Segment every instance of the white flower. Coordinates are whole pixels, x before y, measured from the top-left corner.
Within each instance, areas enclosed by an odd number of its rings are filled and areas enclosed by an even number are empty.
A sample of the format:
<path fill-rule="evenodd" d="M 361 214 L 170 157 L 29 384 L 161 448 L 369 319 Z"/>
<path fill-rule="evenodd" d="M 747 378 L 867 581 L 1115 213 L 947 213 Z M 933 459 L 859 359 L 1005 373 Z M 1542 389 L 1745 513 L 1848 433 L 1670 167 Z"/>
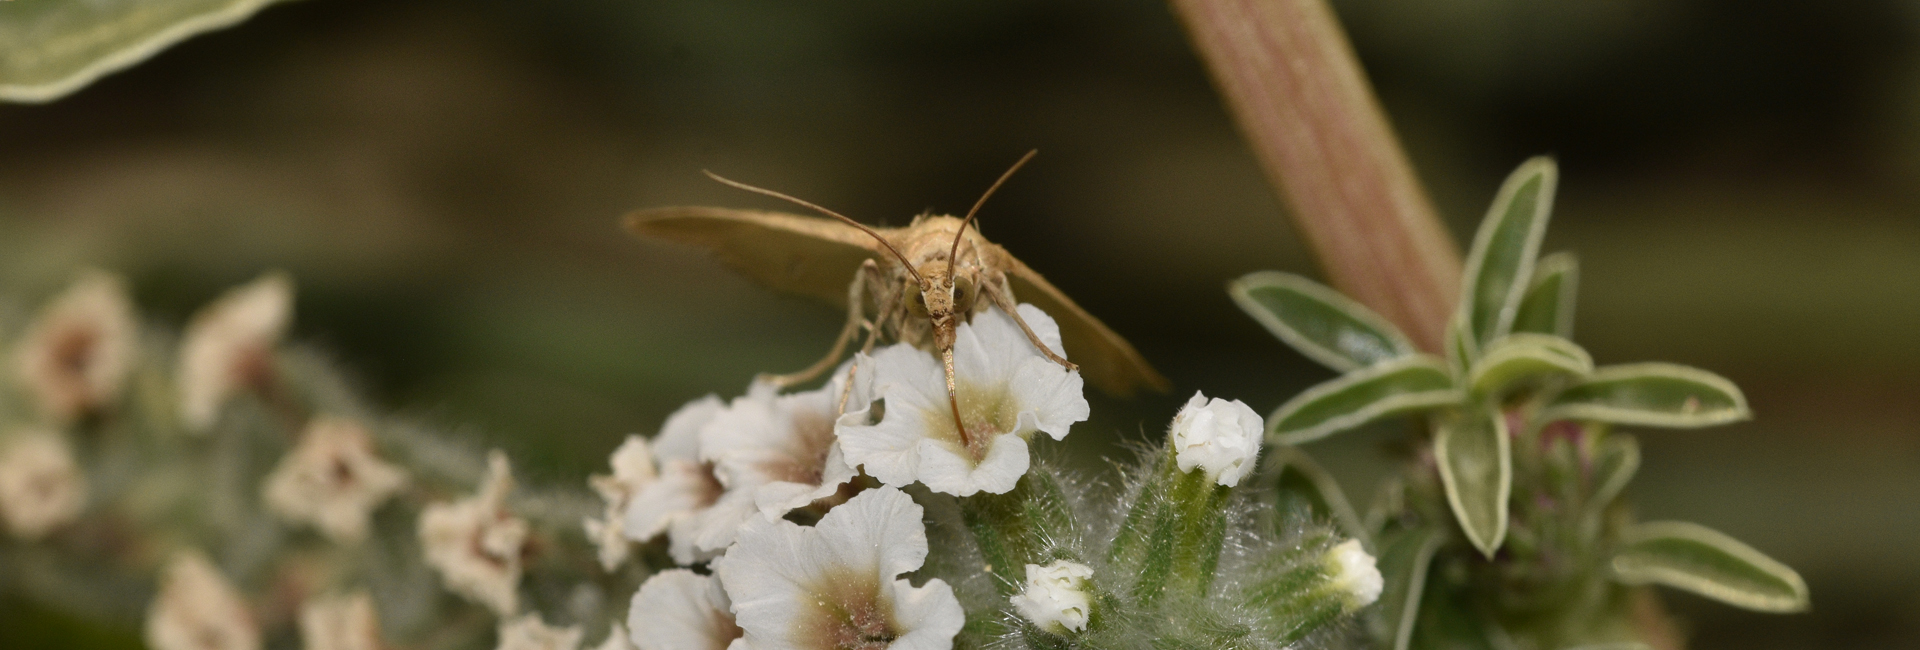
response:
<path fill-rule="evenodd" d="M 138 328 L 134 310 L 120 277 L 100 271 L 86 271 L 62 294 L 52 300 L 27 329 L 14 353 L 18 378 L 38 403 L 41 411 L 57 421 L 71 421 L 87 411 L 104 407 L 117 398 L 137 356 Z"/>
<path fill-rule="evenodd" d="M 715 472 L 713 464 L 700 460 L 700 430 L 726 408 L 718 398 L 711 395 L 686 405 L 670 416 L 651 446 L 659 465 L 659 476 L 632 498 L 623 518 L 624 528 L 628 537 L 637 541 L 646 541 L 664 532 L 670 535 L 670 551 L 677 563 L 690 564 L 718 556 L 733 540 L 740 525 L 755 513 L 753 495 L 747 491 L 728 491 Z"/>
<path fill-rule="evenodd" d="M 529 531 L 527 523 L 505 511 L 504 502 L 513 485 L 506 456 L 498 450 L 489 455 L 489 474 L 475 496 L 450 504 L 441 503 L 428 506 L 420 517 L 418 531 L 428 563 L 440 572 L 444 583 L 450 590 L 486 605 L 502 617 L 517 612 L 517 589 L 522 569 L 522 549 Z"/>
<path fill-rule="evenodd" d="M 75 462 L 67 442 L 59 434 L 44 430 L 26 430 L 15 433 L 0 449 L 0 516 L 14 536 L 24 539 L 37 539 L 76 518 L 85 507 L 87 496 L 85 477 Z"/>
<path fill-rule="evenodd" d="M 1091 602 L 1087 582 L 1094 572 L 1089 566 L 1062 559 L 1045 566 L 1026 564 L 1026 585 L 1022 593 L 1011 596 L 1011 602 L 1022 616 L 1048 632 L 1060 633 L 1067 630 L 1084 631 L 1091 613 Z"/>
<path fill-rule="evenodd" d="M 1073 423 L 1085 420 L 1090 412 L 1079 371 L 1069 371 L 1043 357 L 1007 314 L 989 309 L 958 327 L 954 355 L 957 396 L 965 431 L 957 431 L 941 365 L 930 354 L 902 344 L 883 349 L 873 356 L 875 390 L 886 406 L 881 422 L 873 425 L 844 424 L 838 429 L 846 460 L 887 485 L 904 486 L 919 480 L 932 490 L 964 497 L 983 490 L 999 494 L 1011 490 L 1030 465 L 1026 439 L 1037 430 L 1062 439 Z M 1018 312 L 1052 350 L 1060 351 L 1058 325 L 1038 309 L 1023 303 Z"/>
<path fill-rule="evenodd" d="M 1328 585 L 1345 596 L 1345 610 L 1349 612 L 1355 611 L 1376 601 L 1382 593 L 1384 584 L 1383 577 L 1376 565 L 1376 560 L 1364 550 L 1359 541 L 1350 539 L 1334 546 L 1323 556 L 1323 563 L 1331 578 Z"/>
<path fill-rule="evenodd" d="M 299 616 L 299 626 L 302 648 L 306 650 L 379 650 L 381 646 L 379 624 L 372 600 L 368 594 L 361 592 L 350 595 L 315 598 L 303 603 Z"/>
<path fill-rule="evenodd" d="M 270 510 L 287 520 L 312 524 L 335 542 L 352 543 L 365 539 L 371 513 L 408 483 L 405 471 L 382 461 L 376 456 L 372 439 L 362 425 L 349 420 L 321 417 L 309 422 L 298 445 L 284 457 L 264 483 L 263 499 Z"/>
<path fill-rule="evenodd" d="M 584 632 L 577 627 L 548 627 L 537 614 L 528 614 L 520 617 L 502 622 L 499 627 L 497 650 L 578 650 Z"/>
<path fill-rule="evenodd" d="M 655 462 L 645 439 L 630 435 L 609 459 L 614 474 L 589 476 L 589 485 L 606 501 L 606 514 L 604 520 L 586 519 L 584 524 L 587 535 L 598 546 L 598 557 L 604 569 L 610 572 L 625 562 L 630 553 L 631 542 L 626 537 L 620 521 L 632 498 L 658 477 Z"/>
<path fill-rule="evenodd" d="M 622 623 L 616 621 L 611 624 L 607 635 L 600 645 L 595 646 L 594 650 L 635 650 L 635 646 L 631 643 L 630 634 Z"/>
<path fill-rule="evenodd" d="M 1176 463 L 1183 473 L 1199 467 L 1220 485 L 1232 487 L 1254 469 L 1264 431 L 1264 421 L 1240 400 L 1208 399 L 1197 392 L 1175 416 L 1171 427 L 1170 442 L 1176 454 Z"/>
<path fill-rule="evenodd" d="M 715 563 L 715 570 L 730 599 L 738 624 L 745 633 L 732 650 L 947 650 L 964 622 L 963 612 L 949 585 L 936 578 L 917 588 L 898 576 L 921 567 L 928 552 L 921 507 L 897 489 L 885 487 L 868 491 L 829 511 L 814 527 L 804 527 L 782 520 L 755 519 L 740 533 L 738 543 Z"/>
<path fill-rule="evenodd" d="M 202 432 L 212 426 L 221 407 L 232 394 L 240 390 L 259 386 L 271 380 L 272 353 L 290 323 L 292 312 L 293 282 L 284 274 L 270 273 L 245 285 L 230 290 L 194 316 L 183 334 L 176 382 L 180 399 L 180 413 L 189 431 Z"/>
<path fill-rule="evenodd" d="M 730 610 L 730 603 L 718 580 L 683 569 L 673 569 L 654 574 L 640 588 L 631 601 L 628 619 L 633 645 L 640 650 L 724 650 L 743 634 Z"/>
<path fill-rule="evenodd" d="M 842 365 L 825 387 L 809 392 L 779 395 L 771 384 L 756 382 L 744 397 L 738 398 L 701 429 L 700 447 L 703 459 L 714 464 L 718 476 L 730 490 L 745 490 L 752 494 L 755 505 L 768 517 L 781 517 L 791 510 L 835 494 L 839 487 L 857 474 L 846 462 L 834 432 L 842 398 L 864 410 L 871 397 L 846 390 L 849 365 Z"/>
<path fill-rule="evenodd" d="M 145 625 L 145 643 L 155 650 L 257 650 L 261 645 L 261 634 L 240 596 L 214 566 L 198 553 L 188 552 L 177 556 L 165 569 L 160 590 L 150 607 Z"/>

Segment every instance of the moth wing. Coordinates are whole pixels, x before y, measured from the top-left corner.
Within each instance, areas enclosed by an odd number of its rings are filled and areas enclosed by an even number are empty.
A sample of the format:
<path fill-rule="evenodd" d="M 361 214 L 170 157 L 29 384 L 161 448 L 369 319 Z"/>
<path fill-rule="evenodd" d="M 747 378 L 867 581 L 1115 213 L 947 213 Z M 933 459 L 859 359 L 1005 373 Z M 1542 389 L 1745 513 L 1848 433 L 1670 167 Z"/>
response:
<path fill-rule="evenodd" d="M 1147 363 L 1131 344 L 1077 304 L 1038 273 L 1010 255 L 1007 275 L 1017 300 L 1038 306 L 1058 323 L 1069 360 L 1080 366 L 1083 377 L 1106 393 L 1119 397 L 1129 397 L 1143 387 L 1160 393 L 1170 390 L 1170 383 Z"/>
<path fill-rule="evenodd" d="M 637 211 L 625 217 L 625 227 L 635 235 L 688 243 L 708 249 L 724 264 L 772 288 L 807 295 L 845 308 L 848 286 L 862 261 L 876 257 L 877 244 L 870 236 L 853 227 L 837 221 L 784 213 L 708 207 L 668 207 Z"/>

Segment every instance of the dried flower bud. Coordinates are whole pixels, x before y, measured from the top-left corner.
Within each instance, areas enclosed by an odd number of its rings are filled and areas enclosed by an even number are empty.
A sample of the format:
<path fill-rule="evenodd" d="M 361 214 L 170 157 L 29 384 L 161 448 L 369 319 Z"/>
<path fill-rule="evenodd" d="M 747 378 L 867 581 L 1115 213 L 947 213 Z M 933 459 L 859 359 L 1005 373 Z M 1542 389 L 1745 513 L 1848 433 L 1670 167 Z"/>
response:
<path fill-rule="evenodd" d="M 315 598 L 302 605 L 298 621 L 303 650 L 379 650 L 381 646 L 379 624 L 371 597 L 363 592 L 350 595 Z"/>
<path fill-rule="evenodd" d="M 59 434 L 44 430 L 26 430 L 15 433 L 11 440 L 0 445 L 0 517 L 14 536 L 24 539 L 37 539 L 77 517 L 86 505 L 87 489 L 84 475 L 76 464 L 67 443 Z"/>
<path fill-rule="evenodd" d="M 19 379 L 38 403 L 41 411 L 57 421 L 70 421 L 91 410 L 108 405 L 118 396 L 137 355 L 138 329 L 134 310 L 120 277 L 97 270 L 82 273 L 73 285 L 50 302 L 28 328 L 14 354 Z"/>
<path fill-rule="evenodd" d="M 150 607 L 145 628 L 146 644 L 155 650 L 258 650 L 261 646 L 261 633 L 235 588 L 202 556 L 195 551 L 177 556 L 166 568 L 159 593 Z"/>

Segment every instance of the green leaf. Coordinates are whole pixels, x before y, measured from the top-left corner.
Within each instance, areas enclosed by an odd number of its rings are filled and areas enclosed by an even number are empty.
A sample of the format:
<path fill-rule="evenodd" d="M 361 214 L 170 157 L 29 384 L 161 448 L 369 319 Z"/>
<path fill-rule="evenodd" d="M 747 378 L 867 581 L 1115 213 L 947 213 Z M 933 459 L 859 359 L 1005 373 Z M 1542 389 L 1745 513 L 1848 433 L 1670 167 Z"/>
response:
<path fill-rule="evenodd" d="M 1420 528 L 1402 532 L 1384 540 L 1377 564 L 1385 582 L 1379 604 L 1375 633 L 1381 643 L 1395 650 L 1407 650 L 1419 612 L 1431 563 L 1444 538 L 1440 531 L 1430 528 Z"/>
<path fill-rule="evenodd" d="M 1497 396 L 1509 387 L 1533 378 L 1549 375 L 1581 377 L 1593 372 L 1593 363 L 1587 352 L 1572 341 L 1553 335 L 1526 333 L 1517 333 L 1501 338 L 1471 367 L 1468 384 L 1475 395 Z"/>
<path fill-rule="evenodd" d="M 1434 442 L 1434 452 L 1450 506 L 1470 542 L 1487 557 L 1491 557 L 1503 542 L 1507 529 L 1512 477 L 1510 442 L 1504 416 L 1497 411 L 1477 410 L 1472 412 L 1457 412 L 1439 420 Z"/>
<path fill-rule="evenodd" d="M 1808 590 L 1802 578 L 1790 568 L 1719 532 L 1689 522 L 1649 522 L 1635 525 L 1623 534 L 1622 545 L 1612 560 L 1615 579 L 1626 584 L 1656 583 L 1689 591 L 1739 607 L 1766 612 L 1795 612 L 1807 610 L 1809 603 Z"/>
<path fill-rule="evenodd" d="M 1385 362 L 1347 374 L 1311 388 L 1285 403 L 1268 418 L 1267 438 L 1270 444 L 1294 445 L 1314 440 L 1391 415 L 1460 403 L 1463 396 L 1454 386 L 1451 374 L 1441 360 L 1427 355 L 1415 355 Z"/>
<path fill-rule="evenodd" d="M 1554 335 L 1570 339 L 1573 327 L 1578 276 L 1578 260 L 1571 252 L 1561 252 L 1542 257 L 1534 268 L 1530 286 L 1520 306 L 1512 328 L 1512 332 L 1529 332 Z"/>
<path fill-rule="evenodd" d="M 22 0 L 0 3 L 0 59 L 0 100 L 20 102 L 47 102 L 71 93 L 101 76 L 135 64 L 188 37 L 238 23 L 274 0 L 99 0 L 83 2 L 67 0 Z"/>
<path fill-rule="evenodd" d="M 1529 283 L 1536 256 L 1548 222 L 1557 182 L 1557 167 L 1551 158 L 1536 157 L 1521 164 L 1504 182 L 1477 233 L 1466 261 L 1459 311 L 1466 316 L 1469 351 L 1474 352 L 1510 332 Z"/>
<path fill-rule="evenodd" d="M 1593 491 L 1589 498 L 1589 505 L 1596 512 L 1604 508 L 1619 496 L 1636 472 L 1640 463 L 1640 453 L 1637 441 L 1633 437 L 1624 435 L 1610 435 L 1602 442 L 1593 465 Z"/>
<path fill-rule="evenodd" d="M 1274 476 L 1276 497 L 1280 499 L 1303 498 L 1313 511 L 1332 520 L 1349 537 L 1360 540 L 1370 551 L 1374 547 L 1365 526 L 1335 479 L 1304 451 L 1288 445 L 1274 445 L 1267 450 L 1269 472 Z"/>
<path fill-rule="evenodd" d="M 1330 288 L 1296 275 L 1264 270 L 1244 276 L 1229 283 L 1229 294 L 1240 307 L 1283 341 L 1305 355 L 1337 371 L 1346 372 L 1373 365 L 1378 362 L 1413 354 L 1417 351 L 1408 338 L 1390 323 L 1365 307 Z"/>
<path fill-rule="evenodd" d="M 1463 314 L 1457 313 L 1449 319 L 1444 335 L 1446 355 L 1449 366 L 1457 376 L 1465 377 L 1468 368 L 1478 356 L 1477 348 L 1470 342 Z"/>
<path fill-rule="evenodd" d="M 1599 421 L 1618 424 L 1681 428 L 1712 426 L 1748 419 L 1751 415 L 1743 395 L 1733 383 L 1713 373 L 1689 367 L 1664 363 L 1638 363 L 1600 368 L 1582 382 L 1570 386 L 1558 395 L 1540 415 L 1540 423 L 1563 419 Z"/>

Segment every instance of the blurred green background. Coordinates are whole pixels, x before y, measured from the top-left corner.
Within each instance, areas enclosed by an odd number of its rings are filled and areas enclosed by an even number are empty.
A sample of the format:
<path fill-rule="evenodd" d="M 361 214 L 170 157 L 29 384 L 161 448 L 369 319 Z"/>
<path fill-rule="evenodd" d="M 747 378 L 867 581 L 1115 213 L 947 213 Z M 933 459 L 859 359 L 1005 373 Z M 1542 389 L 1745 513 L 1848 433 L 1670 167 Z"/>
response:
<path fill-rule="evenodd" d="M 1096 472 L 1121 443 L 1155 436 L 1190 391 L 1244 399 L 1262 413 L 1330 374 L 1291 352 L 1231 306 L 1222 289 L 1227 278 L 1268 267 L 1319 275 L 1165 5 L 1144 0 L 787 3 L 768 0 L 678 1 L 314 0 L 270 8 L 238 28 L 197 38 L 52 105 L 0 107 L 0 285 L 19 292 L 7 309 L 29 309 L 87 264 L 128 273 L 147 312 L 175 325 L 223 288 L 277 267 L 299 278 L 297 336 L 331 349 L 384 404 L 508 449 L 534 482 L 579 482 L 629 432 L 651 432 L 673 407 L 706 393 L 738 394 L 755 372 L 799 369 L 827 348 L 843 314 L 748 284 L 691 249 L 629 239 L 615 223 L 630 208 L 683 204 L 776 207 L 702 178 L 701 168 L 801 196 L 871 223 L 901 225 L 921 210 L 958 212 L 1028 147 L 1043 153 L 985 209 L 981 228 L 1131 340 L 1175 382 L 1176 394 L 1123 402 L 1094 395 L 1094 420 L 1077 428 L 1068 452 Z M 1708 431 L 1644 431 L 1645 464 L 1630 492 L 1642 517 L 1696 520 L 1740 538 L 1803 572 L 1814 596 L 1810 615 L 1755 615 L 1668 591 L 1699 648 L 1920 647 L 1920 121 L 1920 6 L 1910 2 L 1348 0 L 1335 3 L 1416 166 L 1457 237 L 1464 238 L 1507 170 L 1532 153 L 1556 154 L 1564 177 L 1548 250 L 1576 249 L 1584 262 L 1576 337 L 1603 363 L 1661 359 L 1707 367 L 1741 384 L 1759 417 Z M 1362 503 L 1389 466 L 1380 448 L 1401 432 L 1384 427 L 1312 446 Z M 0 603 L 0 637 L 9 647 L 66 646 L 86 623 L 18 603 Z M 106 646 L 137 644 L 136 629 L 89 629 Z"/>

